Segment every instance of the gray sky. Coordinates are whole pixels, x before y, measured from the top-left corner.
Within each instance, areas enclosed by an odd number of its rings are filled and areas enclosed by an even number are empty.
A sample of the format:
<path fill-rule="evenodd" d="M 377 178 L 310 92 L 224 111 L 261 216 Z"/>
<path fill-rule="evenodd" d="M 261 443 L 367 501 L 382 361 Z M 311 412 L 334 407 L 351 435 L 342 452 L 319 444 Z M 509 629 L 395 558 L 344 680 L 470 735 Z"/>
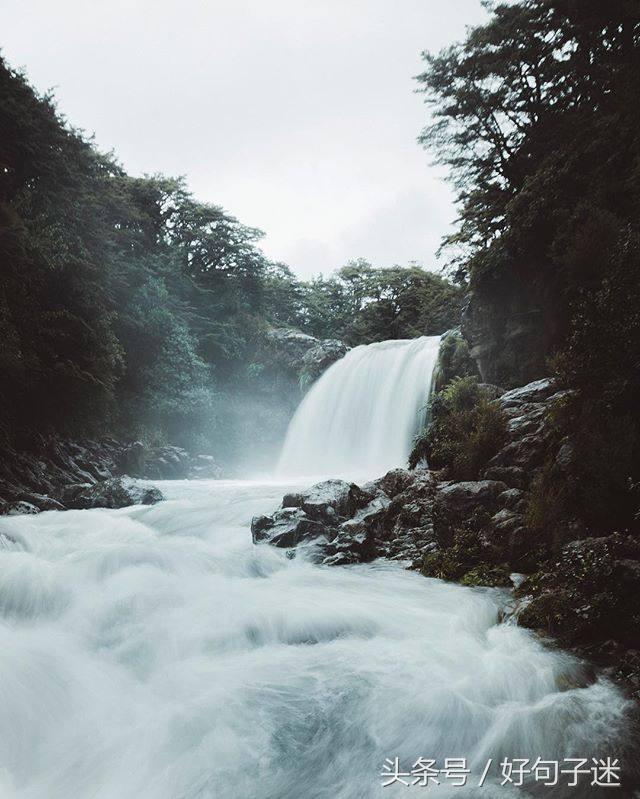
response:
<path fill-rule="evenodd" d="M 60 108 L 72 124 L 94 134 L 100 147 L 113 150 L 129 172 L 185 175 L 197 198 L 221 205 L 242 221 L 266 231 L 263 248 L 270 257 L 287 263 L 302 276 L 331 271 L 352 258 L 364 257 L 381 266 L 414 260 L 436 269 L 435 251 L 454 216 L 449 188 L 442 182 L 442 171 L 430 166 L 431 157 L 415 143 L 427 114 L 412 77 L 421 70 L 420 50 L 438 49 L 463 36 L 466 25 L 478 23 L 486 17 L 479 0 L 125 0 L 0 0 L 2 52 L 13 67 L 24 67 L 37 89 L 54 88 Z"/>

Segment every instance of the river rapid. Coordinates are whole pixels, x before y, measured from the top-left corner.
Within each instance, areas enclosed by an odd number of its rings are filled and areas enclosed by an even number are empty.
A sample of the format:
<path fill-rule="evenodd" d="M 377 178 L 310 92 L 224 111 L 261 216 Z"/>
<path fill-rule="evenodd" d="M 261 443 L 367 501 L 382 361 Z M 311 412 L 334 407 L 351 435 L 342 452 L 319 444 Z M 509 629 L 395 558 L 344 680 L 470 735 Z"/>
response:
<path fill-rule="evenodd" d="M 424 578 L 388 561 L 343 568 L 322 567 L 268 546 L 251 544 L 250 516 L 272 511 L 292 485 L 273 482 L 185 481 L 158 483 L 168 500 L 154 506 L 109 510 L 46 512 L 37 516 L 0 518 L 0 798 L 5 799 L 362 799 L 425 795 L 480 797 L 523 796 L 522 791 L 501 783 L 498 761 L 504 757 L 559 759 L 616 756 L 625 737 L 625 698 L 606 680 L 589 681 L 571 656 L 546 647 L 528 631 L 498 621 L 508 594 L 494 589 L 471 589 Z M 443 763 L 445 758 L 464 757 L 471 772 L 467 787 L 382 785 L 385 758 L 397 759 L 408 769 L 421 757 Z M 541 796 L 595 796 L 598 789 L 529 786 Z M 483 788 L 475 787 L 489 757 L 494 761 Z"/>

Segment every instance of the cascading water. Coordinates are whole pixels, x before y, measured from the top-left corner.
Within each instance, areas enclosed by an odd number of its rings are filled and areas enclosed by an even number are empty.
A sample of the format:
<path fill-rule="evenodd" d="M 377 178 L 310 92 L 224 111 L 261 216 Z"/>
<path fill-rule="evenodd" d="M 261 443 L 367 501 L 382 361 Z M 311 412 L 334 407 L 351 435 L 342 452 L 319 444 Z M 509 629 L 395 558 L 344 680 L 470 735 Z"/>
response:
<path fill-rule="evenodd" d="M 394 340 L 356 347 L 329 368 L 313 386 L 298 408 L 289 427 L 278 466 L 278 473 L 289 476 L 318 475 L 345 476 L 352 479 L 359 475 L 377 476 L 394 467 L 405 465 L 414 436 L 424 422 L 431 380 L 437 360 L 440 338 L 436 336 L 407 340 Z"/>
<path fill-rule="evenodd" d="M 181 481 L 159 484 L 167 499 L 157 505 L 116 510 L 66 511 L 0 519 L 0 799 L 373 799 L 435 792 L 440 796 L 504 799 L 527 796 L 585 799 L 601 795 L 584 776 L 578 788 L 567 788 L 568 776 L 553 786 L 505 784 L 499 765 L 503 757 L 552 760 L 618 756 L 626 735 L 629 703 L 607 680 L 591 681 L 573 657 L 545 647 L 530 632 L 498 621 L 509 594 L 496 589 L 470 589 L 425 578 L 387 561 L 344 568 L 322 567 L 267 545 L 253 546 L 249 530 L 250 516 L 272 511 L 286 491 L 302 488 L 301 482 Z M 354 351 L 315 387 L 319 408 L 335 406 L 340 424 L 357 424 L 357 407 L 367 422 L 345 447 L 334 447 L 343 468 L 386 468 L 394 457 L 404 459 L 429 380 L 437 340 L 395 342 Z M 430 783 L 427 789 L 413 776 L 384 788 L 380 775 L 387 757 L 409 771 L 421 757 L 442 767 L 446 758 L 466 758 L 467 787 Z M 382 431 L 403 436 L 401 447 L 379 438 L 370 464 L 347 452 Z M 345 411 L 326 389 L 350 392 Z M 324 429 L 326 444 L 339 442 L 338 433 Z M 308 435 L 319 457 L 322 439 Z M 311 461 L 299 461 L 301 469 L 319 471 Z M 406 412 L 405 425 L 386 417 Z M 482 789 L 476 787 L 489 763 Z"/>

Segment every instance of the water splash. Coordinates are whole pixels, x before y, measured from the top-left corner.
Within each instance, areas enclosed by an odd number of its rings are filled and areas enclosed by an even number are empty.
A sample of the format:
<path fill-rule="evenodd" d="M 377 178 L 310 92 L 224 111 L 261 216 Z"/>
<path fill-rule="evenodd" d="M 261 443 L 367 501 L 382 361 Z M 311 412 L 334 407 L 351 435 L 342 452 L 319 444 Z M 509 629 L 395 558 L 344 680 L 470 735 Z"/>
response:
<path fill-rule="evenodd" d="M 405 465 L 415 435 L 424 422 L 427 399 L 438 354 L 440 338 L 436 336 L 407 340 L 394 340 L 356 347 L 343 358 L 331 366 L 313 386 L 298 408 L 290 424 L 278 465 L 278 474 L 297 476 L 325 474 L 335 476 L 377 476 L 394 467 Z"/>

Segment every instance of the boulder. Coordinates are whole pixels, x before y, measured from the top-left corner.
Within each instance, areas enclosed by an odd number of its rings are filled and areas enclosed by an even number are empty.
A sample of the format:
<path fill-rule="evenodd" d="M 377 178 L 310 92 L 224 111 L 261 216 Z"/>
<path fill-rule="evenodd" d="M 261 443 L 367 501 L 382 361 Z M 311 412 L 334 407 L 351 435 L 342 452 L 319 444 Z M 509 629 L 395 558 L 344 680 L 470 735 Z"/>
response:
<path fill-rule="evenodd" d="M 141 485 L 135 481 L 124 477 L 112 477 L 83 489 L 70 502 L 69 507 L 76 509 L 104 508 L 115 509 L 137 504 L 146 505 L 155 504 L 164 498 L 158 488 Z"/>
<path fill-rule="evenodd" d="M 335 362 L 343 357 L 348 351 L 348 347 L 341 341 L 332 339 L 320 340 L 315 346 L 307 350 L 302 359 L 301 367 L 302 371 L 301 378 L 302 382 L 307 385 L 314 381 Z"/>
<path fill-rule="evenodd" d="M 332 479 L 317 484 L 302 492 L 285 495 L 282 502 L 282 508 L 301 508 L 309 518 L 330 525 L 338 525 L 340 517 L 349 518 L 361 507 L 367 502 L 368 496 L 356 485 L 342 480 Z"/>
<path fill-rule="evenodd" d="M 494 467 L 511 467 L 516 466 L 522 468 L 525 473 L 541 465 L 545 458 L 545 443 L 542 437 L 538 435 L 525 435 L 512 441 L 500 450 L 488 463 L 487 469 Z"/>
<path fill-rule="evenodd" d="M 493 480 L 481 480 L 479 481 L 467 481 L 455 483 L 441 484 L 437 490 L 437 498 L 440 505 L 446 509 L 463 515 L 479 507 L 488 507 L 496 503 L 497 497 L 507 489 L 507 484 Z"/>
<path fill-rule="evenodd" d="M 65 510 L 65 506 L 57 500 L 47 495 L 27 492 L 22 492 L 18 499 L 28 504 L 35 505 L 40 511 L 59 510 Z"/>
<path fill-rule="evenodd" d="M 294 507 L 280 508 L 271 516 L 261 516 L 252 518 L 251 526 L 253 543 L 266 542 L 274 546 L 286 548 L 294 547 L 304 541 L 312 540 L 326 534 L 326 527 L 320 522 L 309 518 L 301 508 Z"/>
<path fill-rule="evenodd" d="M 500 506 L 510 509 L 514 509 L 522 500 L 524 496 L 524 492 L 517 488 L 509 488 L 497 496 L 497 501 Z"/>
<path fill-rule="evenodd" d="M 557 385 L 553 379 L 549 378 L 543 378 L 503 393 L 499 400 L 499 404 L 504 408 L 534 402 L 538 403 L 548 399 L 557 391 Z"/>
<path fill-rule="evenodd" d="M 524 488 L 527 482 L 527 474 L 523 468 L 518 466 L 494 466 L 486 469 L 481 477 L 487 480 L 502 482 L 512 488 L 516 488 L 520 489 Z"/>
<path fill-rule="evenodd" d="M 415 473 L 405 469 L 399 468 L 388 471 L 383 477 L 363 485 L 361 490 L 374 496 L 381 492 L 391 499 L 405 490 L 414 481 Z"/>
<path fill-rule="evenodd" d="M 337 535 L 325 548 L 326 556 L 323 562 L 328 565 L 342 565 L 347 563 L 364 562 L 374 559 L 378 555 L 377 537 L 383 528 L 387 510 L 391 503 L 390 499 L 382 493 L 369 502 L 365 507 L 358 510 L 352 518 L 342 523 L 338 529 Z"/>
<path fill-rule="evenodd" d="M 18 515 L 31 515 L 41 513 L 40 508 L 33 504 L 25 501 L 16 501 L 18 502 L 7 503 L 3 511 L 5 515 L 13 516 Z"/>

